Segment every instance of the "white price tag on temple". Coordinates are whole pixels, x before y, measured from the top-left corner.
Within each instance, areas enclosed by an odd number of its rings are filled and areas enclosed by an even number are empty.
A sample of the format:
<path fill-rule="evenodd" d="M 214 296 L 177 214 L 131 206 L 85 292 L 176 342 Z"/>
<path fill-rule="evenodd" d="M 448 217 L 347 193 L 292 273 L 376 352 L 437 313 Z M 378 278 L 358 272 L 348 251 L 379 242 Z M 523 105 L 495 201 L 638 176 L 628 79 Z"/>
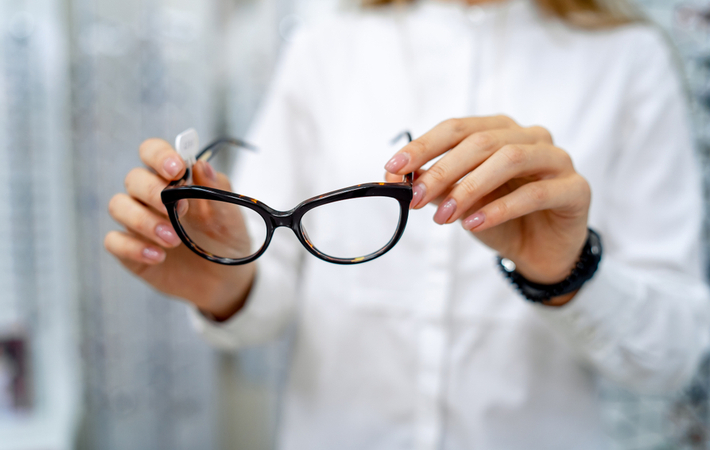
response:
<path fill-rule="evenodd" d="M 196 157 L 199 151 L 199 137 L 197 131 L 193 127 L 177 135 L 175 142 L 175 148 L 186 164 L 187 168 L 191 168 L 196 162 Z"/>

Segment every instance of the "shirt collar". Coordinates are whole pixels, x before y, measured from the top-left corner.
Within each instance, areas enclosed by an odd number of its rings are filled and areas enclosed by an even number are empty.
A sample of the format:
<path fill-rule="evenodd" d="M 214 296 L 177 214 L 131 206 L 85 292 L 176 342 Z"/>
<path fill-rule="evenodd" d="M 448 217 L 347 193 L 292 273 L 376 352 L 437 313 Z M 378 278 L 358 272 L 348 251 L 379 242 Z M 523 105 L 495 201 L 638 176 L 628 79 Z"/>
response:
<path fill-rule="evenodd" d="M 419 0 L 417 3 L 417 10 L 422 15 L 433 18 L 440 18 L 445 20 L 460 19 L 473 23 L 481 23 L 503 17 L 514 19 L 529 19 L 538 16 L 539 13 L 533 0 L 509 0 L 485 3 L 478 5 L 470 5 L 462 0 Z"/>

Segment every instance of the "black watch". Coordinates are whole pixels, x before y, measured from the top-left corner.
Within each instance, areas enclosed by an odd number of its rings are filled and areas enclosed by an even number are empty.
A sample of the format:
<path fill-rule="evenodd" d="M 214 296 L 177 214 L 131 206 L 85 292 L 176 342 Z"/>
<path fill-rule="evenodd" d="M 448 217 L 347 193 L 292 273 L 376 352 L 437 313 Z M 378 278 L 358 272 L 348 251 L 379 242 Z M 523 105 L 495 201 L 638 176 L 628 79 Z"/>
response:
<path fill-rule="evenodd" d="M 498 257 L 498 264 L 504 274 L 524 297 L 530 301 L 538 303 L 546 302 L 553 298 L 576 291 L 595 274 L 602 256 L 602 245 L 600 236 L 593 229 L 588 229 L 588 236 L 580 257 L 570 275 L 559 283 L 548 285 L 531 282 L 516 271 L 515 263 L 507 258 Z"/>

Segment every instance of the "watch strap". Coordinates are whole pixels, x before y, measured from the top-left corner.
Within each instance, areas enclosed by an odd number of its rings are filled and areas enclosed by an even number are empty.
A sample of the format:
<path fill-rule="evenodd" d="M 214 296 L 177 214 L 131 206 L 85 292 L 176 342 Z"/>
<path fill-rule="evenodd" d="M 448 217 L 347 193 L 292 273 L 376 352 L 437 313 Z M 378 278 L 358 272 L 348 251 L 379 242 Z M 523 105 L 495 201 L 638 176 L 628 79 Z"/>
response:
<path fill-rule="evenodd" d="M 533 282 L 528 280 L 517 271 L 514 262 L 506 258 L 498 257 L 498 264 L 503 274 L 510 280 L 513 285 L 527 300 L 538 303 L 544 303 L 553 298 L 573 292 L 581 288 L 583 284 L 593 277 L 601 260 L 602 254 L 602 245 L 600 235 L 590 228 L 588 232 L 588 236 L 579 259 L 568 277 L 560 282 L 548 285 Z"/>

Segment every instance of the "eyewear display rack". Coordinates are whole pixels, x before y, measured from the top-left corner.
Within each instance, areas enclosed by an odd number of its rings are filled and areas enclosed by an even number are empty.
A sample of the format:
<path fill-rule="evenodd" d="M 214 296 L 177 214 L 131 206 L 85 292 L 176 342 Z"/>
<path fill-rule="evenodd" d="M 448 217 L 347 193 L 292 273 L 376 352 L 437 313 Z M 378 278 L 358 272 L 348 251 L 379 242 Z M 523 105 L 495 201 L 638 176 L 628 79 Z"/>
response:
<path fill-rule="evenodd" d="M 62 14 L 60 3 L 46 0 L 22 1 L 0 1 L 0 142 L 0 234 L 3 238 L 0 242 L 0 450 L 44 449 L 63 450 L 72 448 L 79 416 L 81 395 L 77 328 L 73 214 L 71 172 L 69 101 L 69 76 L 67 31 L 60 20 Z"/>
<path fill-rule="evenodd" d="M 615 450 L 638 449 L 649 450 L 664 449 L 685 450 L 706 449 L 710 447 L 710 355 L 706 355 L 690 386 L 676 396 L 640 396 L 606 383 L 602 391 L 605 421 Z M 710 200 L 710 4 L 705 0 L 637 0 L 638 4 L 649 18 L 663 28 L 669 38 L 676 46 L 680 62 L 685 72 L 687 87 L 691 102 L 691 110 L 698 155 L 704 179 L 706 205 Z M 706 255 L 710 255 L 710 217 L 706 217 L 705 234 Z M 710 263 L 706 268 L 710 280 Z"/>

